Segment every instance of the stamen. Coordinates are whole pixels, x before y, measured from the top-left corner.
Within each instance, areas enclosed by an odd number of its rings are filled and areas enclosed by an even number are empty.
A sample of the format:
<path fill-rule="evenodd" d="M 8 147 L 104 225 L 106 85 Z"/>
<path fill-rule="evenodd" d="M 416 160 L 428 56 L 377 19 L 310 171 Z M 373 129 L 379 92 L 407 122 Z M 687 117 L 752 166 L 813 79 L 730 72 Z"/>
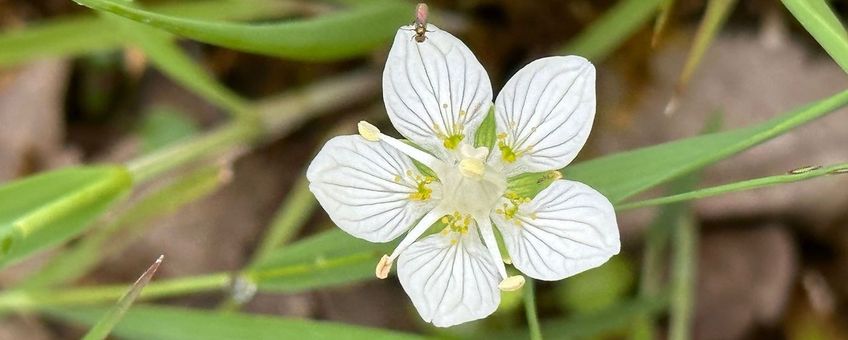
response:
<path fill-rule="evenodd" d="M 507 276 L 504 264 L 493 230 L 491 221 L 486 215 L 485 217 L 476 219 L 486 247 L 489 252 L 491 258 L 496 265 L 501 278 L 507 279 Z"/>
<path fill-rule="evenodd" d="M 436 168 L 436 165 L 441 165 L 442 162 L 433 156 L 427 153 L 401 141 L 381 133 L 378 128 L 369 123 L 361 120 L 358 124 L 359 133 L 366 139 L 370 141 L 381 141 L 393 147 L 402 153 L 432 169 Z"/>
<path fill-rule="evenodd" d="M 388 255 L 383 255 L 380 261 L 376 267 L 375 272 L 376 277 L 380 279 L 385 279 L 387 278 L 392 266 L 392 262 Z"/>
<path fill-rule="evenodd" d="M 360 121 L 357 126 L 359 134 L 364 138 L 369 141 L 375 142 L 379 140 L 380 130 L 375 126 L 365 121 Z"/>
<path fill-rule="evenodd" d="M 523 287 L 525 282 L 525 278 L 521 275 L 515 275 L 505 279 L 499 283 L 498 288 L 503 291 L 515 291 Z"/>
<path fill-rule="evenodd" d="M 425 232 L 441 217 L 446 214 L 443 211 L 436 209 L 426 214 L 418 223 L 416 226 L 411 229 L 397 247 L 388 258 L 384 258 L 390 267 L 393 261 Z M 384 260 L 380 260 L 380 264 L 383 264 Z"/>

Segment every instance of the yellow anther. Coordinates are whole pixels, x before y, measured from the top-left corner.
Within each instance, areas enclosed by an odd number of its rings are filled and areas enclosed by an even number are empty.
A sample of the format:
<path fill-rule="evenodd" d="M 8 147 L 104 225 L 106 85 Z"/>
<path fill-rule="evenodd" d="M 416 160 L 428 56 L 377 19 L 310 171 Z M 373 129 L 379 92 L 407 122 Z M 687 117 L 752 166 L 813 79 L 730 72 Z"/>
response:
<path fill-rule="evenodd" d="M 380 130 L 375 126 L 365 121 L 360 121 L 357 126 L 359 134 L 364 138 L 369 141 L 379 141 Z"/>
<path fill-rule="evenodd" d="M 464 135 L 460 134 L 457 134 L 446 137 L 443 138 L 443 144 L 447 149 L 451 149 L 452 150 L 456 148 L 464 138 Z"/>
<path fill-rule="evenodd" d="M 521 154 L 516 152 L 503 141 L 498 141 L 498 148 L 500 149 L 503 160 L 508 163 L 514 163 Z"/>
<path fill-rule="evenodd" d="M 522 288 L 525 282 L 525 278 L 521 275 L 515 275 L 505 279 L 499 283 L 498 288 L 503 291 L 515 291 Z"/>
<path fill-rule="evenodd" d="M 387 278 L 392 266 L 392 261 L 388 255 L 383 255 L 383 256 L 376 267 L 375 272 L 376 277 L 380 279 L 385 279 Z"/>
<path fill-rule="evenodd" d="M 468 228 L 473 221 L 473 218 L 468 214 L 463 215 L 463 214 L 457 211 L 452 214 L 444 216 L 441 220 L 442 223 L 446 224 L 446 226 L 442 233 L 445 234 L 450 231 L 451 232 L 456 232 L 464 235 L 464 234 L 468 232 Z"/>
<path fill-rule="evenodd" d="M 513 220 L 517 224 L 519 224 L 519 220 L 515 218 L 519 210 L 520 205 L 531 202 L 531 198 L 523 197 L 515 193 L 510 191 L 503 196 L 510 202 L 503 204 L 503 208 L 496 209 L 496 212 L 504 216 L 506 220 Z"/>
<path fill-rule="evenodd" d="M 432 190 L 428 185 L 434 181 L 434 178 L 427 176 L 416 176 L 417 186 L 416 191 L 409 194 L 410 200 L 417 201 L 423 201 L 427 200 L 431 198 Z"/>
<path fill-rule="evenodd" d="M 482 161 L 477 159 L 471 158 L 465 158 L 460 161 L 459 166 L 460 173 L 464 176 L 471 178 L 479 179 L 485 174 L 486 168 L 486 164 Z"/>

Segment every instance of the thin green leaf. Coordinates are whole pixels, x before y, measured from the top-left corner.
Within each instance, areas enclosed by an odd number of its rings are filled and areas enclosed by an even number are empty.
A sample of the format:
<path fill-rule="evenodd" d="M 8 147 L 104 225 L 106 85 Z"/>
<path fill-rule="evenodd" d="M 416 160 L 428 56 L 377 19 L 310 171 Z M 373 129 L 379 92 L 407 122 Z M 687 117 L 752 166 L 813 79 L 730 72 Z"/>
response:
<path fill-rule="evenodd" d="M 69 56 L 120 47 L 125 41 L 114 31 L 113 24 L 101 17 L 93 16 L 78 16 L 74 17 L 54 19 L 29 26 L 23 29 L 4 32 L 0 37 L 0 66 L 9 66 L 38 59 L 54 56 Z M 293 1 L 269 0 L 235 1 L 231 0 L 213 0 L 211 1 L 196 1 L 184 3 L 171 3 L 154 7 L 154 11 L 159 13 L 212 20 L 217 19 L 248 19 L 265 18 L 299 11 L 302 6 Z"/>
<path fill-rule="evenodd" d="M 135 300 L 140 294 L 143 288 L 149 283 L 162 261 L 164 256 L 160 256 L 139 278 L 130 288 L 128 292 L 102 317 L 97 322 L 86 334 L 82 340 L 101 340 L 106 338 L 115 326 L 122 318 Z"/>
<path fill-rule="evenodd" d="M 141 198 L 120 214 L 92 233 L 62 252 L 61 256 L 55 256 L 37 272 L 22 283 L 16 288 L 25 289 L 41 288 L 68 283 L 81 277 L 99 264 L 102 259 L 117 253 L 127 247 L 152 225 L 148 222 L 157 217 L 172 213 L 189 203 L 214 191 L 229 180 L 228 170 L 223 170 L 218 166 L 208 166 L 189 173 Z"/>
<path fill-rule="evenodd" d="M 364 54 L 383 44 L 391 38 L 398 27 L 410 20 L 412 5 L 401 2 L 382 2 L 357 6 L 343 11 L 305 20 L 299 20 L 268 24 L 248 24 L 201 20 L 162 14 L 138 8 L 124 2 L 109 0 L 74 0 L 80 4 L 98 10 L 109 12 L 166 30 L 178 35 L 203 42 L 243 51 L 299 60 L 307 60 L 314 61 L 340 59 Z"/>
<path fill-rule="evenodd" d="M 827 114 L 848 104 L 848 90 L 837 94 L 762 123 L 750 127 L 699 136 L 620 153 L 571 165 L 562 171 L 565 178 L 581 181 L 600 191 L 613 203 L 618 203 L 631 196 L 667 181 L 711 164 L 750 148 Z"/>
<path fill-rule="evenodd" d="M 785 174 L 764 177 L 720 185 L 688 192 L 684 192 L 668 196 L 617 205 L 616 210 L 627 210 L 694 200 L 729 193 L 743 191 L 812 179 L 830 175 L 842 174 L 848 171 L 848 163 L 842 163 L 840 164 L 822 167 L 815 167 L 808 170 L 800 169 L 791 171 Z"/>
<path fill-rule="evenodd" d="M 397 242 L 378 244 L 354 238 L 336 228 L 329 230 L 303 240 L 269 254 L 266 258 L 248 269 L 245 274 L 249 280 L 257 284 L 259 290 L 286 292 L 293 292 L 361 281 L 374 277 L 374 268 L 380 256 L 391 250 Z"/>
<path fill-rule="evenodd" d="M 675 228 L 674 233 L 670 287 L 670 310 L 668 340 L 683 340 L 690 339 L 692 332 L 694 300 L 697 267 L 698 227 L 693 216 L 689 213 L 679 220 L 677 228 Z"/>
<path fill-rule="evenodd" d="M 708 0 L 706 11 L 701 21 L 692 46 L 683 69 L 676 85 L 676 96 L 684 91 L 696 70 L 702 60 L 704 55 L 720 29 L 735 6 L 738 0 Z"/>
<path fill-rule="evenodd" d="M 126 314 L 122 322 L 115 327 L 114 335 L 129 339 L 188 340 L 192 339 L 205 340 L 216 340 L 249 339 L 253 340 L 274 339 L 336 339 L 340 340 L 423 339 L 417 335 L 336 323 L 286 318 L 267 315 L 228 313 L 221 313 L 173 307 L 155 306 L 136 306 Z M 50 314 L 60 319 L 91 325 L 104 310 L 103 308 L 78 308 L 80 309 L 54 310 Z"/>
<path fill-rule="evenodd" d="M 659 10 L 659 14 L 655 22 L 653 34 L 651 44 L 652 47 L 656 47 L 664 32 L 674 6 L 674 0 L 663 0 L 660 6 Z"/>
<path fill-rule="evenodd" d="M 582 31 L 582 33 L 568 43 L 560 52 L 564 54 L 574 54 L 582 56 L 594 62 L 599 62 L 603 60 L 629 37 L 646 24 L 655 13 L 657 9 L 664 0 L 621 0 L 601 17 L 593 21 L 591 25 Z"/>
<path fill-rule="evenodd" d="M 827 52 L 843 69 L 846 72 L 848 72 L 848 34 L 837 16 L 830 8 L 825 0 L 781 0 L 793 15 Z"/>
<path fill-rule="evenodd" d="M 0 267 L 14 263 L 38 251 L 62 242 L 82 232 L 94 218 L 100 215 L 130 190 L 132 182 L 127 170 L 120 166 L 99 166 L 67 168 L 30 177 L 0 187 L 0 228 Z"/>
<path fill-rule="evenodd" d="M 158 69 L 178 83 L 196 93 L 210 102 L 228 111 L 236 117 L 251 117 L 256 115 L 249 102 L 219 83 L 204 69 L 177 46 L 172 36 L 167 33 L 113 14 L 104 13 L 107 19 L 114 23 L 132 44 L 136 44 Z"/>

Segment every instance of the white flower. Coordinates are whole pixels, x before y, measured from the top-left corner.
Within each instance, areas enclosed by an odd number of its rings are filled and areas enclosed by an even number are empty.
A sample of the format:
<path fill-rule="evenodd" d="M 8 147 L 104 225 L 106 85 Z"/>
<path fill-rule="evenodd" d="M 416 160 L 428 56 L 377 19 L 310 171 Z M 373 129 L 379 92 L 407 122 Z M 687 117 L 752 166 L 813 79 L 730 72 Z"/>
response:
<path fill-rule="evenodd" d="M 429 24 L 424 42 L 416 42 L 412 25 L 398 29 L 383 75 L 384 101 L 391 121 L 400 133 L 419 148 L 381 133 L 376 127 L 363 121 L 359 125 L 360 135 L 342 136 L 330 139 L 310 165 L 307 174 L 312 191 L 335 224 L 353 236 L 373 242 L 388 242 L 409 231 L 391 255 L 384 256 L 376 268 L 377 277 L 386 278 L 394 260 L 398 260 L 398 275 L 402 285 L 424 320 L 442 328 L 486 317 L 495 311 L 500 301 L 500 290 L 517 290 L 524 282 L 522 275 L 508 277 L 492 226 L 499 230 L 513 266 L 528 276 L 542 280 L 559 280 L 601 265 L 620 250 L 619 234 L 613 207 L 603 195 L 583 183 L 559 179 L 532 198 L 521 197 L 508 189 L 511 177 L 527 172 L 539 172 L 562 169 L 573 160 L 586 141 L 593 122 L 595 110 L 595 69 L 586 59 L 575 56 L 541 58 L 527 65 L 508 81 L 494 103 L 497 141 L 491 151 L 486 147 L 473 147 L 475 133 L 492 105 L 492 89 L 487 74 L 470 50 L 452 35 Z M 437 221 L 446 226 L 440 231 L 421 238 Z M 433 170 L 434 176 L 421 172 L 413 160 Z"/>

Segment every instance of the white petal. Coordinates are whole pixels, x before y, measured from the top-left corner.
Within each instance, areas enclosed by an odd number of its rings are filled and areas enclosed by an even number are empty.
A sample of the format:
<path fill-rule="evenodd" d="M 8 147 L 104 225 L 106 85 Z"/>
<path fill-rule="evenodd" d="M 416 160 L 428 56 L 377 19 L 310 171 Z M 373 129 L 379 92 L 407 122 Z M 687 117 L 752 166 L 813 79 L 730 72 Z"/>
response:
<path fill-rule="evenodd" d="M 381 142 L 369 142 L 359 136 L 339 136 L 328 141 L 311 163 L 307 171 L 307 177 L 310 182 L 310 189 L 334 223 L 353 236 L 374 242 L 387 242 L 397 237 L 407 230 L 428 211 L 432 209 L 439 194 L 439 184 L 435 182 L 429 185 L 433 191 L 429 200 L 423 201 L 410 200 L 410 193 L 417 192 L 417 183 L 413 177 L 420 174 L 408 157 L 402 155 L 396 150 Z M 413 176 L 409 176 L 410 170 Z"/>
<path fill-rule="evenodd" d="M 553 281 L 562 279 L 601 265 L 620 250 L 619 233 L 612 204 L 602 195 L 587 185 L 574 181 L 558 180 L 537 195 L 531 202 L 522 204 L 514 218 L 509 220 L 499 213 L 493 213 L 492 217 L 501 233 L 514 266 L 527 275 L 537 279 Z"/>
<path fill-rule="evenodd" d="M 497 130 L 502 143 L 516 153 L 514 161 L 505 160 L 506 156 L 498 146 L 494 155 L 503 162 L 508 175 L 514 175 L 526 172 L 538 172 L 563 168 L 574 159 L 586 141 L 593 123 L 596 105 L 595 90 L 595 70 L 593 65 L 584 58 L 576 56 L 542 58 L 532 62 L 517 72 L 506 84 L 498 96 L 495 103 Z"/>
<path fill-rule="evenodd" d="M 438 156 L 446 157 L 445 138 L 454 135 L 462 135 L 465 141 L 473 141 L 473 133 L 481 123 L 492 102 L 492 89 L 487 73 L 473 54 L 462 41 L 432 25 L 427 25 L 426 41 L 419 43 L 415 41 L 412 26 L 402 27 L 398 30 L 383 73 L 383 91 L 386 108 L 392 123 L 403 136 Z"/>
<path fill-rule="evenodd" d="M 398 266 L 398 276 L 404 289 L 410 297 L 414 305 L 424 320 L 440 327 L 446 327 L 486 317 L 495 311 L 500 301 L 500 294 L 497 287 L 499 280 L 497 270 L 475 230 L 472 229 L 461 238 L 458 233 L 438 233 L 427 237 L 415 243 L 400 255 Z"/>

